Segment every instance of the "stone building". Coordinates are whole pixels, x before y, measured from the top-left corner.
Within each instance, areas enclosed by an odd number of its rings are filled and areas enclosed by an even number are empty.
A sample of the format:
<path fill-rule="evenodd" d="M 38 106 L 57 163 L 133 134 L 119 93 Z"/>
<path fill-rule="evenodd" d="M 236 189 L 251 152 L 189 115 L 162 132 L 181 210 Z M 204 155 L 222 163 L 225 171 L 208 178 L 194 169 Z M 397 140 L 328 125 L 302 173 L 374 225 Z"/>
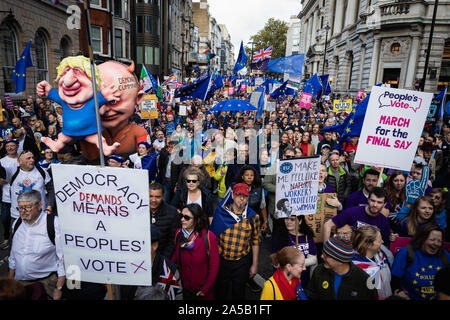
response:
<path fill-rule="evenodd" d="M 317 73 L 328 72 L 333 79 L 332 87 L 335 92 L 356 94 L 359 89 L 370 91 L 371 87 L 380 82 L 387 83 L 396 88 L 417 89 L 419 82 L 423 75 L 434 6 L 435 1 L 417 0 L 302 0 L 302 9 L 298 16 L 301 20 L 301 52 L 305 52 L 304 77 Z M 432 43 L 429 66 L 425 84 L 425 92 L 436 92 L 449 83 L 450 79 L 450 21 L 447 16 L 450 11 L 450 2 L 441 2 L 438 8 Z M 325 46 L 326 54 L 324 63 Z"/>
<path fill-rule="evenodd" d="M 1 0 L 0 5 L 0 49 L 0 65 L 2 66 L 0 82 L 0 97 L 7 93 L 15 100 L 20 100 L 30 95 L 36 97 L 36 84 L 42 80 L 48 80 L 53 86 L 57 75 L 56 68 L 59 63 L 64 57 L 77 54 L 79 50 L 79 31 L 67 22 L 72 13 L 66 13 L 71 1 L 59 1 L 59 5 L 52 5 L 51 1 L 44 1 L 24 0 L 20 1 L 8 0 Z M 26 78 L 26 90 L 16 95 L 14 83 L 11 76 L 12 71 L 20 55 L 29 41 L 32 39 L 31 50 L 34 66 L 27 69 Z"/>

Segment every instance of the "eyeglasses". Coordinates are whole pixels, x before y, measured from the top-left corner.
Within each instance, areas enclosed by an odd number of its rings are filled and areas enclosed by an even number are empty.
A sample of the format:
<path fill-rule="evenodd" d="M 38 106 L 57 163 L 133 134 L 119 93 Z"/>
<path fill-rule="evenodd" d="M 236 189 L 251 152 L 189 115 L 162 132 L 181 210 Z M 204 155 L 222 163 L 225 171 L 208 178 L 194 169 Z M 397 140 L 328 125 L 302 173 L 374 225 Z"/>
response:
<path fill-rule="evenodd" d="M 193 217 L 189 217 L 191 216 L 181 214 L 180 219 L 185 219 L 183 220 L 188 221 Z"/>
<path fill-rule="evenodd" d="M 31 211 L 32 207 L 33 209 L 34 204 L 31 205 L 21 206 L 18 207 L 19 212 L 20 211 Z"/>
<path fill-rule="evenodd" d="M 285 155 L 286 160 L 287 159 L 291 159 L 295 158 L 295 156 L 289 155 Z"/>
<path fill-rule="evenodd" d="M 197 180 L 192 180 L 186 179 L 186 182 L 189 183 L 196 183 L 199 181 Z"/>

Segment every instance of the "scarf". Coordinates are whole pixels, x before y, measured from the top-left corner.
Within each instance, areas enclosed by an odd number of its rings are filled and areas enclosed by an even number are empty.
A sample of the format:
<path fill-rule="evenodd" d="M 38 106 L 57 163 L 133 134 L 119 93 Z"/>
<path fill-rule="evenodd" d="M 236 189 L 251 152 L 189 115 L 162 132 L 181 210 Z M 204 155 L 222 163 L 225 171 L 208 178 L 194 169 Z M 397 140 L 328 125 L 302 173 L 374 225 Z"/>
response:
<path fill-rule="evenodd" d="M 188 250 L 192 250 L 194 247 L 195 241 L 198 236 L 198 232 L 192 232 L 189 234 L 186 230 L 182 229 L 182 235 L 180 241 L 180 247 Z"/>
<path fill-rule="evenodd" d="M 297 298 L 296 292 L 297 290 L 297 286 L 299 283 L 300 279 L 296 278 L 293 278 L 290 284 L 286 278 L 284 273 L 281 268 L 277 268 L 273 276 L 274 279 L 282 295 L 284 300 L 296 300 Z"/>

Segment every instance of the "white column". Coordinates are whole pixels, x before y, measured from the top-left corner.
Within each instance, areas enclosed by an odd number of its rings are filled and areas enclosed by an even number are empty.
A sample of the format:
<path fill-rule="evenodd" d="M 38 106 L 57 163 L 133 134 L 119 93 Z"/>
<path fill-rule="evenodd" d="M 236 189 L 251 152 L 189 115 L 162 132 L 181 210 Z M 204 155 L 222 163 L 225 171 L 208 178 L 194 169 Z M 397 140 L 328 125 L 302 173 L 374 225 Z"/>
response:
<path fill-rule="evenodd" d="M 370 70 L 369 85 L 369 89 L 376 84 L 377 76 L 379 61 L 379 55 L 381 39 L 379 38 L 375 38 L 373 51 L 372 54 L 372 58 Z"/>
<path fill-rule="evenodd" d="M 366 48 L 365 46 L 362 46 L 360 50 L 360 54 L 359 59 L 360 59 L 359 64 L 359 68 L 358 73 L 359 71 L 358 78 L 358 88 L 362 88 L 362 78 L 364 67 L 364 62 L 365 58 Z"/>
<path fill-rule="evenodd" d="M 310 34 L 311 36 L 312 22 L 312 17 L 309 17 L 308 20 L 307 38 L 307 45 L 305 49 L 306 53 L 311 45 L 312 42 L 311 38 Z"/>
<path fill-rule="evenodd" d="M 336 3 L 334 13 L 334 26 L 333 35 L 336 35 L 340 33 L 342 29 L 343 22 L 342 20 L 343 12 L 343 8 L 342 3 Z"/>
<path fill-rule="evenodd" d="M 405 89 L 413 89 L 415 84 L 415 79 L 416 67 L 419 49 L 420 40 L 418 36 L 414 36 L 413 39 L 410 53 L 408 61 L 407 72 L 405 83 Z"/>
<path fill-rule="evenodd" d="M 316 44 L 316 33 L 318 21 L 317 10 L 315 10 L 312 17 L 313 17 L 313 25 L 311 35 L 313 45 L 314 44 Z"/>
<path fill-rule="evenodd" d="M 357 8 L 356 9 L 357 4 L 357 0 L 348 0 L 347 11 L 346 9 L 345 27 L 352 25 L 356 22 Z"/>

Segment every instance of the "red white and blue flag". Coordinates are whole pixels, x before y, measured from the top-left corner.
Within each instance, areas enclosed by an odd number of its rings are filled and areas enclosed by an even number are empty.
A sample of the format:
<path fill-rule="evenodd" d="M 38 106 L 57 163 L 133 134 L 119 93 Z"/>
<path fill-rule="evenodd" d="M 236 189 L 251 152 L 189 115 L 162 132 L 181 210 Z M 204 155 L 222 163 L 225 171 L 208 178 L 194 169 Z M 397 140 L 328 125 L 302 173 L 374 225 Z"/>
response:
<path fill-rule="evenodd" d="M 173 273 L 171 271 L 167 265 L 165 261 L 164 260 L 163 269 L 163 270 L 159 279 L 157 283 L 157 285 L 162 287 L 164 289 L 168 296 L 170 300 L 175 300 L 176 295 L 179 289 L 180 289 L 180 285 L 178 281 L 179 280 L 177 276 Z"/>
<path fill-rule="evenodd" d="M 269 46 L 269 47 L 264 48 L 254 52 L 253 57 L 253 63 L 254 63 L 266 60 L 267 59 L 271 59 L 272 54 L 273 46 Z"/>

